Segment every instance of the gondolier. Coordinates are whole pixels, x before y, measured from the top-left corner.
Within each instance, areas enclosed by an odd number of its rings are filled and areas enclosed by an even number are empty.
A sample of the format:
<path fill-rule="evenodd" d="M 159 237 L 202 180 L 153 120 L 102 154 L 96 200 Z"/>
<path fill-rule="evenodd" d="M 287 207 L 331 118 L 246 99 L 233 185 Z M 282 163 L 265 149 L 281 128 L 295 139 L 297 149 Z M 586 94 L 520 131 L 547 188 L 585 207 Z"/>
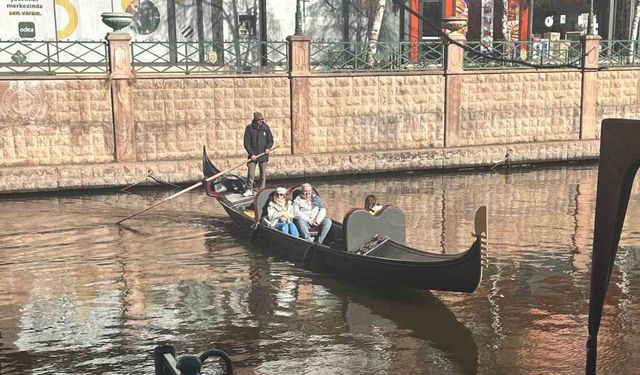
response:
<path fill-rule="evenodd" d="M 260 168 L 260 188 L 264 188 L 266 183 L 267 165 L 269 158 L 269 153 L 274 141 L 270 128 L 266 123 L 263 114 L 259 112 L 254 112 L 253 117 L 253 121 L 245 128 L 244 137 L 244 147 L 250 160 L 247 165 L 248 167 L 247 181 L 248 185 L 247 195 L 251 195 L 254 186 L 256 163 Z M 259 157 L 255 157 L 262 153 L 266 154 L 258 158 Z"/>

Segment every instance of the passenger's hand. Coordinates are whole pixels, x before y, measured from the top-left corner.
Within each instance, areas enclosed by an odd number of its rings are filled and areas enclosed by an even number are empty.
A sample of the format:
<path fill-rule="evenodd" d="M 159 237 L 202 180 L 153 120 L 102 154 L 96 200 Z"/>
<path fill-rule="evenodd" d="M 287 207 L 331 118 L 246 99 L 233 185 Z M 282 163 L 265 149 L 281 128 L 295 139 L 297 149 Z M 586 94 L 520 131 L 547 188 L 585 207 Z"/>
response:
<path fill-rule="evenodd" d="M 266 154 L 269 154 L 270 150 L 269 148 L 266 148 L 265 151 Z"/>
<path fill-rule="evenodd" d="M 251 158 L 252 161 L 255 161 L 256 159 L 256 155 L 252 155 Z"/>

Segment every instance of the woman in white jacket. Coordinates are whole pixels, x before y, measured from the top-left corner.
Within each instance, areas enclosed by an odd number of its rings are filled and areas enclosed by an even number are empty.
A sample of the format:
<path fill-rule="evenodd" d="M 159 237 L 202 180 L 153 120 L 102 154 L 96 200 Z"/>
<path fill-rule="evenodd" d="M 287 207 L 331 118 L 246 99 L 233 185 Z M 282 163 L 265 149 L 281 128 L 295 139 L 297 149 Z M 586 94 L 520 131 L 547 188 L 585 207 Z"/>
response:
<path fill-rule="evenodd" d="M 293 236 L 298 237 L 299 233 L 296 227 L 293 223 L 293 209 L 291 201 L 287 200 L 286 196 L 287 190 L 282 187 L 278 187 L 275 192 L 273 198 L 269 203 L 267 207 L 267 220 L 270 226 L 285 233 L 290 234 Z"/>

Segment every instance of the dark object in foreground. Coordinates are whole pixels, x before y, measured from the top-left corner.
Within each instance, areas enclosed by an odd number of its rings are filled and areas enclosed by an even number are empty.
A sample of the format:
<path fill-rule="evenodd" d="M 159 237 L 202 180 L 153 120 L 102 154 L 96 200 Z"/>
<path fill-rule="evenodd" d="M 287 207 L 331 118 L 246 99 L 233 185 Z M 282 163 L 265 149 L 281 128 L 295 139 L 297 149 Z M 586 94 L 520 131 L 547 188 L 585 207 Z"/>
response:
<path fill-rule="evenodd" d="M 635 174 L 640 166 L 640 120 L 605 119 L 602 124 L 596 205 L 594 234 L 588 331 L 586 374 L 596 374 L 597 344 L 597 337 L 600 325 L 605 297 L 613 267 Z"/>
<path fill-rule="evenodd" d="M 475 219 L 475 240 L 467 251 L 457 254 L 439 254 L 420 251 L 405 245 L 405 230 L 404 213 L 399 208 L 387 206 L 374 216 L 361 209 L 350 210 L 345 216 L 343 224 L 334 220 L 324 244 L 309 242 L 301 238 L 291 236 L 264 224 L 261 220 L 264 214 L 264 208 L 275 188 L 264 188 L 254 196 L 244 197 L 233 182 L 241 179 L 236 176 L 228 176 L 205 184 L 208 195 L 216 198 L 236 225 L 256 240 L 260 241 L 288 260 L 299 263 L 314 270 L 335 272 L 384 282 L 388 284 L 423 289 L 462 292 L 473 292 L 481 281 L 482 268 L 481 264 L 482 250 L 486 245 L 487 223 L 487 212 L 485 206 L 478 208 Z M 206 176 L 215 174 L 217 170 L 209 160 L 205 152 L 203 156 L 203 171 Z M 300 191 L 298 186 L 288 189 L 293 198 Z"/>
<path fill-rule="evenodd" d="M 173 345 L 163 345 L 155 347 L 154 351 L 155 375 L 199 375 L 201 372 L 202 365 L 205 360 L 211 357 L 215 357 L 222 358 L 225 364 L 225 375 L 233 375 L 233 367 L 232 362 L 228 354 L 223 351 L 215 349 L 209 350 L 198 355 L 182 355 L 176 361 L 175 356 L 175 349 Z"/>

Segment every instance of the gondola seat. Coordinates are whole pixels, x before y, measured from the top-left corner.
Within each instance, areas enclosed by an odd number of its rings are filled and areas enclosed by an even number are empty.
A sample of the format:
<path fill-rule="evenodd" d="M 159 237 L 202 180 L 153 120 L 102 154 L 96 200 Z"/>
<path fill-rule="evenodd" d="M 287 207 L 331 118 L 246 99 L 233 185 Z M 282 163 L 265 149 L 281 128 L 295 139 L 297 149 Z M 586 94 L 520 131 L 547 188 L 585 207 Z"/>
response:
<path fill-rule="evenodd" d="M 406 238 L 405 216 L 401 208 L 390 206 L 384 206 L 376 215 L 372 215 L 367 211 L 363 209 L 351 209 L 345 216 L 343 223 L 343 238 L 345 250 L 349 252 L 360 252 L 362 246 L 377 238 L 387 238 L 404 245 Z"/>
<path fill-rule="evenodd" d="M 260 222 L 266 225 L 264 221 L 260 221 L 266 216 L 267 211 L 267 207 L 269 202 L 272 198 L 275 193 L 276 187 L 269 186 L 262 189 L 257 192 L 255 196 L 253 204 L 254 212 L 254 218 L 255 222 Z"/>

